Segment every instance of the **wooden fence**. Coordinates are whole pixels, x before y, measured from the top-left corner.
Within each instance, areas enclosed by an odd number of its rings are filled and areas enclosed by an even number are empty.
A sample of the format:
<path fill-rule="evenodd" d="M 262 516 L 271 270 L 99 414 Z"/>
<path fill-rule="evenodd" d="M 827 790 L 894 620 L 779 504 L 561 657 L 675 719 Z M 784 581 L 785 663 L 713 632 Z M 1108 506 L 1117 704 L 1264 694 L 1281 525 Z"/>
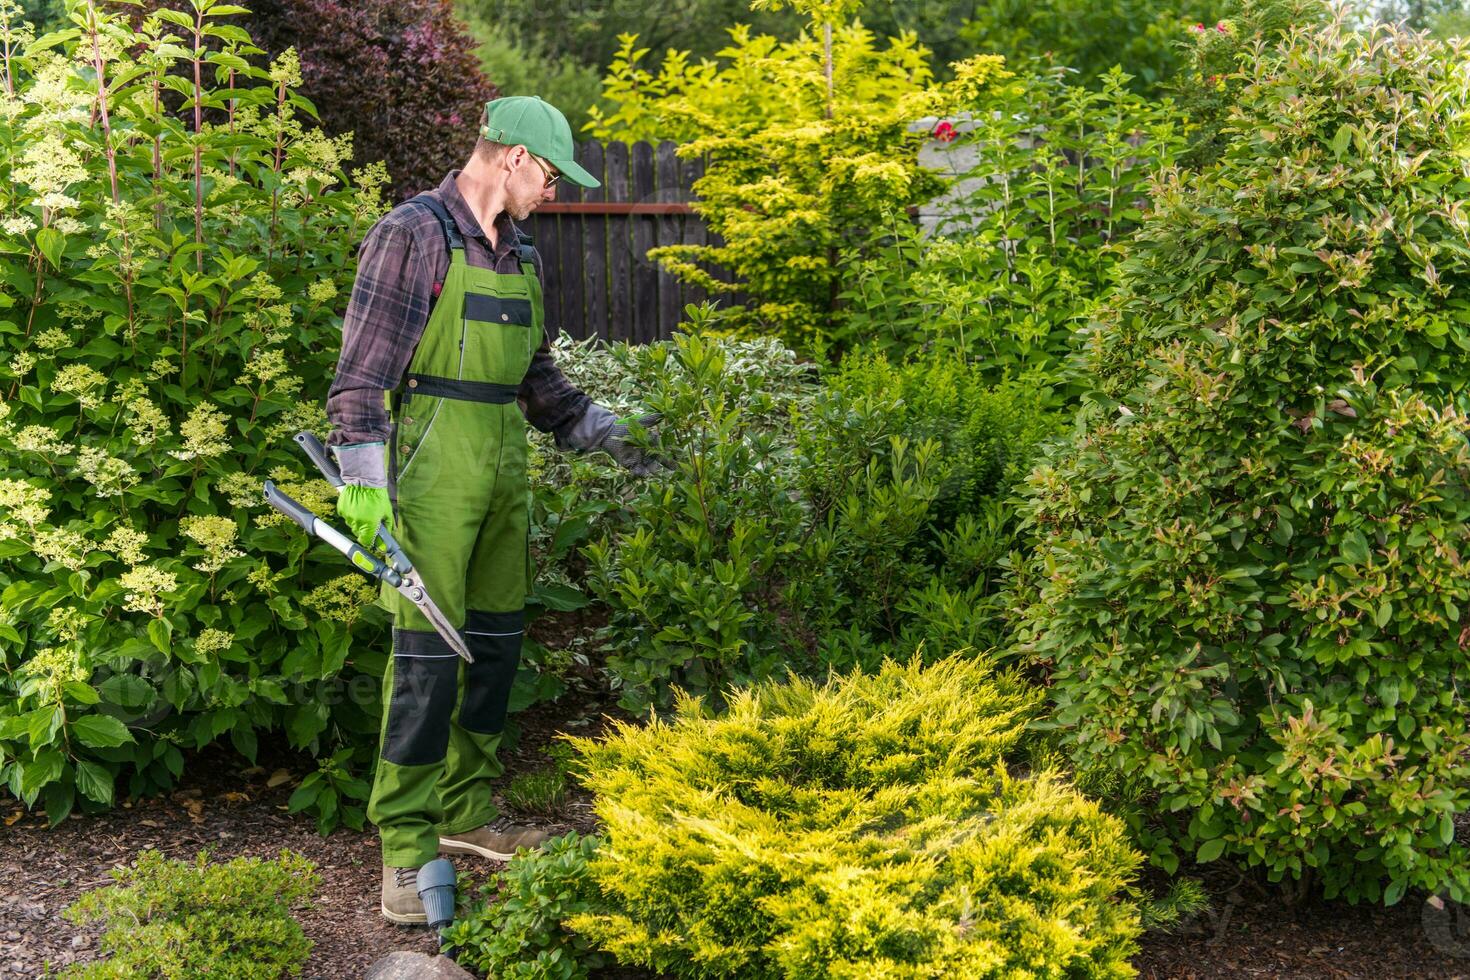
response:
<path fill-rule="evenodd" d="M 712 241 L 701 219 L 691 211 L 692 185 L 705 169 L 703 160 L 682 160 L 675 156 L 676 143 L 665 141 L 658 144 L 586 141 L 577 146 L 576 160 L 603 184 L 589 191 L 559 180 L 555 202 L 540 205 L 522 225 L 542 255 L 546 312 L 550 327 L 564 329 L 578 339 L 590 336 L 639 343 L 669 338 L 681 320 L 684 305 L 709 298 L 705 290 L 679 281 L 646 257 L 652 247 L 674 244 L 706 244 Z"/>

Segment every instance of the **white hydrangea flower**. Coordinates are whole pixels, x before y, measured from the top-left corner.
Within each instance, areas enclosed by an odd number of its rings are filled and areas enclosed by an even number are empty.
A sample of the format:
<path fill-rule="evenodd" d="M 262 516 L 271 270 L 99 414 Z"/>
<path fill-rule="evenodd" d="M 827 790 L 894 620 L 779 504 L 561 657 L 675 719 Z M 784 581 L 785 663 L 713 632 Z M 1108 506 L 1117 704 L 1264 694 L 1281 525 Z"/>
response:
<path fill-rule="evenodd" d="M 208 402 L 200 402 L 194 409 L 187 420 L 180 425 L 180 433 L 185 439 L 185 449 L 181 451 L 171 451 L 171 455 L 182 460 L 222 455 L 231 449 L 227 436 L 226 416 Z"/>
<path fill-rule="evenodd" d="M 118 525 L 101 544 L 102 549 L 113 553 L 126 564 L 135 566 L 143 563 L 146 558 L 142 549 L 147 540 L 147 535 L 125 525 Z"/>
<path fill-rule="evenodd" d="M 203 547 L 206 552 L 205 558 L 194 564 L 194 568 L 206 574 L 213 574 L 218 571 L 231 559 L 242 556 L 243 552 L 232 546 L 239 531 L 233 519 L 220 515 L 186 516 L 181 522 L 181 528 L 185 535 Z"/>
<path fill-rule="evenodd" d="M 162 597 L 178 589 L 176 575 L 152 565 L 138 565 L 123 573 L 119 581 L 125 591 L 124 608 L 130 611 L 146 613 L 157 616 L 162 615 Z"/>

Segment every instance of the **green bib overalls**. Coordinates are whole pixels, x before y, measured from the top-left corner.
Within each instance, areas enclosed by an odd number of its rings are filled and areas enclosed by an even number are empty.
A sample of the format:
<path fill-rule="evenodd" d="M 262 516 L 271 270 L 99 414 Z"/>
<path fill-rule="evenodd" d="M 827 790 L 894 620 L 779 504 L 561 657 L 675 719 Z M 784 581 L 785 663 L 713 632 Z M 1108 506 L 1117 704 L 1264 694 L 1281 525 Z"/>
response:
<path fill-rule="evenodd" d="M 522 274 L 503 274 L 465 264 L 463 238 L 440 201 L 422 195 L 415 200 L 439 216 L 450 252 L 448 271 L 403 381 L 391 398 L 387 469 L 398 539 L 437 605 L 462 630 L 475 662 L 469 665 L 453 652 L 413 604 L 385 585 L 380 600 L 393 615 L 392 656 L 384 675 L 379 759 L 367 815 L 379 827 L 384 865 L 415 868 L 437 857 L 438 837 L 476 829 L 496 817 L 490 783 L 504 771 L 496 756 L 524 632 L 524 602 L 530 583 L 526 422 L 516 402 L 517 390 L 541 341 L 544 321 L 542 297 L 528 238 L 516 243 Z"/>

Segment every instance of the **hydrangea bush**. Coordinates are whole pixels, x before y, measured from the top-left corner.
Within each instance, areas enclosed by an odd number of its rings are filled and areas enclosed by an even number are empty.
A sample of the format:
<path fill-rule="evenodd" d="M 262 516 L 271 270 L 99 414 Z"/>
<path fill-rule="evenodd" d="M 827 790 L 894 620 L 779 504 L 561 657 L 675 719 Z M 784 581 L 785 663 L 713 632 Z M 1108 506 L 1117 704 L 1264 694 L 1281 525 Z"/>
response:
<path fill-rule="evenodd" d="M 344 172 L 351 145 L 311 127 L 291 52 L 262 69 L 240 57 L 249 40 L 224 19 L 240 8 L 201 1 L 195 11 L 204 31 L 225 43 L 207 54 L 174 21 L 150 16 L 137 31 L 94 4 L 71 3 L 66 28 L 37 39 L 9 0 L 0 0 L 0 214 L 0 485 L 0 785 L 58 822 L 79 802 L 91 809 L 111 803 L 118 776 L 132 795 L 166 786 L 181 773 L 185 751 L 223 739 L 251 758 L 264 731 L 327 756 L 344 733 L 367 745 L 376 729 L 378 645 L 367 643 L 383 630 L 374 590 L 331 560 L 315 560 L 305 534 L 262 503 L 266 477 L 326 518 L 336 495 L 294 448 L 294 432 L 326 429 L 321 397 L 330 382 L 355 242 L 382 211 L 383 167 Z M 316 808 L 330 826 L 362 786 L 340 772 L 340 754 L 321 775 L 333 786 Z M 169 112 L 178 106 L 222 109 L 224 122 L 180 126 Z M 171 72 L 180 63 L 200 73 L 201 88 Z"/>

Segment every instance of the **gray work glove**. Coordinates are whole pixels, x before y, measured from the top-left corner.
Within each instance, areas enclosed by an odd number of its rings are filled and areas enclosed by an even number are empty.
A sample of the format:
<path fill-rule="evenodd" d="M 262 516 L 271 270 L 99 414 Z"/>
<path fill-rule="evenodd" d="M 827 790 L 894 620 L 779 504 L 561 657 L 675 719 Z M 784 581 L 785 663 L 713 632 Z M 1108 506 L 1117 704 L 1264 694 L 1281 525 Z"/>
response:
<path fill-rule="evenodd" d="M 629 441 L 630 419 L 617 419 L 611 411 L 593 402 L 581 419 L 558 440 L 560 446 L 582 452 L 600 450 L 606 452 L 619 464 L 636 476 L 647 476 L 661 469 L 671 469 L 666 463 Z M 648 413 L 637 418 L 638 424 L 649 431 L 650 439 L 656 439 L 656 426 L 661 420 L 661 413 Z"/>

